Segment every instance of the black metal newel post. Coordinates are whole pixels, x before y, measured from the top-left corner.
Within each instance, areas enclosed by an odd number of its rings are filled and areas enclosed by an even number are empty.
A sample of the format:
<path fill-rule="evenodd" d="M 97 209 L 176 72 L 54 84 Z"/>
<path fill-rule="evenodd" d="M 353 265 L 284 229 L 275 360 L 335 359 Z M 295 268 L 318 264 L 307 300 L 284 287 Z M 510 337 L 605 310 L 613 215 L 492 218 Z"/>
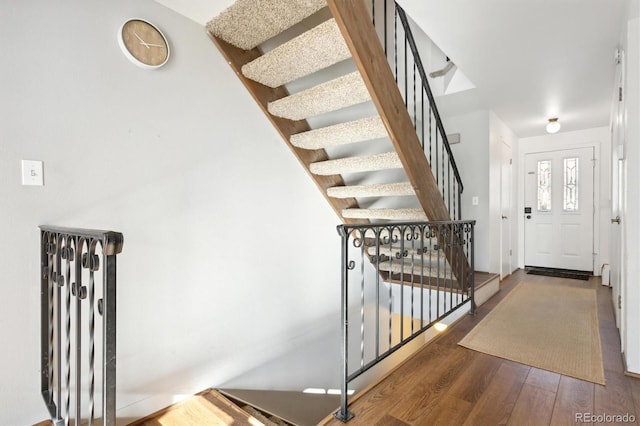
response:
<path fill-rule="evenodd" d="M 471 316 L 476 314 L 475 299 L 475 273 L 474 275 L 475 268 L 475 264 L 474 253 L 475 255 L 474 246 L 474 227 L 475 221 L 473 221 L 470 226 L 471 228 L 470 234 L 471 244 L 471 250 L 470 257 L 471 261 L 470 276 L 471 286 L 470 297 L 470 301 L 471 305 L 470 312 Z"/>
<path fill-rule="evenodd" d="M 104 423 L 108 425 L 115 425 L 116 421 L 116 309 L 116 255 L 114 253 L 106 256 L 105 268 L 103 272 L 104 276 L 105 290 L 103 295 L 103 299 L 98 301 L 98 309 L 103 317 L 103 333 L 104 337 L 103 356 L 103 401 Z"/>
<path fill-rule="evenodd" d="M 353 267 L 348 260 L 348 242 L 349 238 L 348 234 L 343 226 L 338 226 L 338 231 L 341 237 L 341 322 L 342 326 L 341 330 L 342 352 L 342 368 L 343 366 L 341 385 L 341 403 L 340 410 L 334 414 L 337 419 L 343 422 L 347 422 L 355 416 L 348 411 L 348 403 L 347 399 L 348 389 L 348 299 L 348 271 Z"/>

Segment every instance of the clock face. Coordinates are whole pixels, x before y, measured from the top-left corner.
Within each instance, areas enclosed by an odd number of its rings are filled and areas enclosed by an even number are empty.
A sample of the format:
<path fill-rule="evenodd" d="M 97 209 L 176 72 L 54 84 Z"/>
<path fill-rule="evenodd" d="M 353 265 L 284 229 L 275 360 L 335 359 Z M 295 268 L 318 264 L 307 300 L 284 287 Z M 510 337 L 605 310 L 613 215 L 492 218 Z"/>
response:
<path fill-rule="evenodd" d="M 121 28 L 119 34 L 119 43 L 125 55 L 134 63 L 145 68 L 157 68 L 165 64 L 169 57 L 169 47 L 166 39 L 160 30 L 151 24 L 141 19 L 133 19 L 125 22 Z"/>

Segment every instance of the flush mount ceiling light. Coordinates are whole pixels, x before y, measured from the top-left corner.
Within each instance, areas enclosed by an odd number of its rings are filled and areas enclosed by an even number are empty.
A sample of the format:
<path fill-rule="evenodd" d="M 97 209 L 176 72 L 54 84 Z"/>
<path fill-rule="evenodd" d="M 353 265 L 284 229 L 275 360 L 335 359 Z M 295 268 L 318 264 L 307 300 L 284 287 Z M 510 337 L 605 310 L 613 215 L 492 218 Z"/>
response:
<path fill-rule="evenodd" d="M 553 118 L 549 118 L 546 127 L 546 131 L 551 134 L 557 133 L 560 129 L 561 126 L 559 122 L 557 117 Z"/>

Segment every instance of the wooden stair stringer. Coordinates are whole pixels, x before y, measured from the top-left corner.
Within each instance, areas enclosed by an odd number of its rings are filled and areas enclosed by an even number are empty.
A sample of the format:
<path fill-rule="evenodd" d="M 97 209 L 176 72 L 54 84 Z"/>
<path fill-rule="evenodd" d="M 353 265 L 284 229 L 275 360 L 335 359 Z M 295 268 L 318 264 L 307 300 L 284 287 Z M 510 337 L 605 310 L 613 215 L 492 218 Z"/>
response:
<path fill-rule="evenodd" d="M 283 139 L 343 223 L 348 224 L 359 224 L 368 223 L 369 220 L 343 218 L 342 209 L 358 208 L 358 204 L 355 198 L 340 199 L 329 197 L 326 190 L 330 187 L 346 185 L 341 175 L 322 176 L 311 173 L 310 164 L 316 162 L 330 160 L 324 149 L 309 150 L 293 146 L 290 142 L 291 135 L 312 130 L 306 120 L 300 120 L 294 121 L 272 115 L 268 111 L 268 103 L 289 96 L 288 90 L 283 86 L 271 88 L 249 79 L 242 74 L 241 70 L 244 65 L 254 60 L 262 55 L 261 49 L 257 47 L 250 50 L 243 50 L 228 43 L 208 31 L 208 35 L 220 51 L 228 63 Z"/>
<path fill-rule="evenodd" d="M 450 214 L 445 204 L 412 122 L 387 61 L 386 57 L 363 1 L 359 0 L 327 0 L 328 6 L 340 29 L 351 52 L 354 61 L 371 96 L 373 102 L 387 130 L 390 139 L 398 155 L 406 174 L 427 217 L 432 221 L 451 221 Z M 468 277 L 472 270 L 462 248 L 456 245 L 452 253 L 447 249 L 447 258 L 457 275 L 461 273 Z M 459 282 L 467 283 L 462 277 L 457 277 Z M 442 242 L 446 241 L 441 237 Z"/>

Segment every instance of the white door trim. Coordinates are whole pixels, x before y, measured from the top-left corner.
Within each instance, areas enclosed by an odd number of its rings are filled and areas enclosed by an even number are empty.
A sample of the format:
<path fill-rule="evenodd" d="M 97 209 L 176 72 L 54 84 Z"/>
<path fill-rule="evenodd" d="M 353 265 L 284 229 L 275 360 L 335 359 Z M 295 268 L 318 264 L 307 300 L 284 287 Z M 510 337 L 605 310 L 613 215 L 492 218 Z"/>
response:
<path fill-rule="evenodd" d="M 520 139 L 518 147 L 517 192 L 517 209 L 516 213 L 518 238 L 518 268 L 524 268 L 524 255 L 525 245 L 524 232 L 525 176 L 526 172 L 525 163 L 525 155 L 551 151 L 589 147 L 593 148 L 596 165 L 594 169 L 594 236 L 594 251 L 593 270 L 594 275 L 600 275 L 600 207 L 600 187 L 601 165 L 600 158 L 602 141 L 587 135 L 589 131 L 576 131 L 578 132 L 563 133 L 535 138 Z M 604 127 L 604 135 L 608 134 L 609 128 Z M 569 139 L 572 142 L 564 142 Z"/>

